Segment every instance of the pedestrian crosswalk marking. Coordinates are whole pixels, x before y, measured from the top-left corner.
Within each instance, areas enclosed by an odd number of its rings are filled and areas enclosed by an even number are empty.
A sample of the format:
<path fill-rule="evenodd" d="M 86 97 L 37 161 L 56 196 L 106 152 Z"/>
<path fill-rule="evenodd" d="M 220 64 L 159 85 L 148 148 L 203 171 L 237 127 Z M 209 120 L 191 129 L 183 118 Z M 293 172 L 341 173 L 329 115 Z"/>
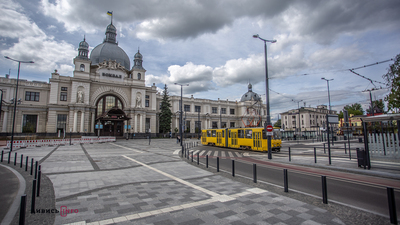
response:
<path fill-rule="evenodd" d="M 218 151 L 215 151 L 213 156 L 216 157 L 218 157 Z"/>
<path fill-rule="evenodd" d="M 221 158 L 224 157 L 226 157 L 226 155 L 224 151 L 221 151 Z"/>
<path fill-rule="evenodd" d="M 217 157 L 219 156 L 219 152 L 221 152 L 220 157 L 223 158 L 236 158 L 243 157 L 243 155 L 239 153 L 238 152 L 224 151 L 213 151 L 201 150 L 202 149 L 198 150 L 190 151 L 190 156 L 193 152 L 193 155 L 199 154 L 199 156 L 204 156 L 204 158 L 207 154 L 210 157 Z M 181 150 L 179 149 L 173 152 L 174 155 L 180 154 Z M 243 154 L 246 156 L 247 156 L 248 153 Z"/>

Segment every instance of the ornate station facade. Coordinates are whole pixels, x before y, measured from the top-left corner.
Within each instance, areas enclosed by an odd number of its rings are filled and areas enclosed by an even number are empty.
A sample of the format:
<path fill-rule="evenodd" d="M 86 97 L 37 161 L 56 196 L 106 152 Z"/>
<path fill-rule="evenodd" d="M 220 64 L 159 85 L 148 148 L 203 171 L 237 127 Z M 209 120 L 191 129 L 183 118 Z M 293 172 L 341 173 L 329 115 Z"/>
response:
<path fill-rule="evenodd" d="M 107 26 L 104 41 L 93 49 L 89 55 L 89 45 L 85 39 L 79 43 L 78 54 L 73 60 L 75 68 L 73 72 L 73 77 L 60 75 L 56 70 L 51 76 L 48 82 L 19 80 L 14 132 L 17 135 L 33 133 L 45 135 L 72 133 L 107 136 L 121 136 L 125 134 L 158 133 L 159 108 L 162 97 L 161 93 L 157 93 L 155 84 L 149 87 L 145 86 L 146 71 L 143 67 L 143 55 L 138 51 L 134 56 L 133 64 L 131 68 L 129 56 L 117 44 L 115 27 L 112 23 Z M 259 124 L 260 120 L 254 120 L 253 112 L 258 115 L 265 116 L 265 105 L 260 104 L 261 98 L 253 92 L 249 84 L 249 92 L 245 93 L 240 101 L 216 100 L 188 98 L 183 98 L 183 107 L 186 131 L 195 134 L 200 128 L 242 127 L 246 124 Z M 17 80 L 6 77 L 0 79 L 0 88 L 3 94 L 3 101 L 1 110 L 0 135 L 10 135 L 13 121 L 15 92 Z M 173 115 L 171 123 L 172 131 L 179 127 L 179 104 L 180 96 L 170 96 Z"/>

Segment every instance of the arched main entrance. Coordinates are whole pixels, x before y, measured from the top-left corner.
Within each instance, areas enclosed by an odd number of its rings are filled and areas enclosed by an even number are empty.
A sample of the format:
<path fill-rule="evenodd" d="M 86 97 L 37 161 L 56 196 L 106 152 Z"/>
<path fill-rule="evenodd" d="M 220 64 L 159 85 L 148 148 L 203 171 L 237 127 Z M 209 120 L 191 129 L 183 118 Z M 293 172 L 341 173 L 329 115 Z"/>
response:
<path fill-rule="evenodd" d="M 105 95 L 98 100 L 96 104 L 96 119 L 95 124 L 100 125 L 104 128 L 99 131 L 100 136 L 123 136 L 124 130 L 124 121 L 131 119 L 127 116 L 123 110 L 123 105 L 121 100 L 117 97 L 113 95 Z M 95 129 L 97 135 L 99 130 Z"/>

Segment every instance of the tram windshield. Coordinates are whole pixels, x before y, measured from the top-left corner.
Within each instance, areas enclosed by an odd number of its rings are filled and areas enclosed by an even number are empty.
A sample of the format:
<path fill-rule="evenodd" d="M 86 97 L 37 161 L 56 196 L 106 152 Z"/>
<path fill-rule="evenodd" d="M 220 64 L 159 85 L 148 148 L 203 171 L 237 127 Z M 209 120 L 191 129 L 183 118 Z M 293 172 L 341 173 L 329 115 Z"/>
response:
<path fill-rule="evenodd" d="M 281 133 L 280 129 L 274 129 L 273 132 L 273 139 L 281 139 Z"/>

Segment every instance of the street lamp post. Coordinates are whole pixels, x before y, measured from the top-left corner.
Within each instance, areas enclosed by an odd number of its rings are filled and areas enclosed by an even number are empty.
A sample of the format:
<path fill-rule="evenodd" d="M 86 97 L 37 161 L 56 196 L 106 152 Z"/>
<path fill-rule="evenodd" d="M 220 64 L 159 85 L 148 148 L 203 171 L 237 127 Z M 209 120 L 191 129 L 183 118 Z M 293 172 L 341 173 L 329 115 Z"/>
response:
<path fill-rule="evenodd" d="M 328 94 L 329 106 L 329 110 L 330 112 L 331 110 L 330 95 L 329 86 L 329 81 L 335 80 L 333 79 L 320 78 L 323 80 L 326 80 L 327 82 Z M 330 114 L 331 112 L 328 113 Z"/>
<path fill-rule="evenodd" d="M 182 120 L 182 116 L 183 118 L 182 111 L 183 113 L 182 108 L 183 101 L 182 99 L 183 89 L 182 87 L 185 86 L 189 86 L 189 84 L 183 84 L 175 83 L 173 84 L 181 86 L 181 93 L 180 108 L 180 120 L 179 124 L 180 123 L 179 127 L 180 137 L 180 144 L 182 147 L 182 152 L 183 154 L 182 136 L 183 138 L 182 131 L 182 125 L 183 127 Z"/>
<path fill-rule="evenodd" d="M 293 102 L 297 102 L 298 104 L 298 106 L 299 120 L 298 126 L 300 133 L 301 136 L 301 131 L 300 118 L 300 114 L 299 103 L 303 101 L 304 100 L 296 101 L 293 99 L 292 100 Z M 296 129 L 297 131 L 297 126 Z"/>
<path fill-rule="evenodd" d="M 330 96 L 329 85 L 329 81 L 332 81 L 333 79 L 320 78 L 323 80 L 327 81 L 328 94 L 329 106 L 329 113 L 327 114 L 331 114 L 331 107 Z M 330 125 L 327 121 L 327 130 L 328 138 L 327 136 L 328 140 L 328 150 L 329 148 L 329 132 L 330 126 L 328 125 Z M 333 134 L 332 136 L 332 141 L 333 139 Z"/>
<path fill-rule="evenodd" d="M 269 81 L 268 74 L 267 55 L 267 42 L 274 43 L 277 41 L 275 40 L 267 40 L 260 37 L 259 36 L 258 34 L 254 35 L 253 34 L 253 38 L 257 38 L 263 41 L 264 43 L 265 60 L 265 64 L 266 82 L 266 100 L 267 108 L 266 123 L 264 126 L 264 130 L 266 133 L 266 127 L 267 125 L 271 125 L 270 114 L 269 94 L 269 84 L 268 79 Z M 269 136 L 267 137 L 268 141 L 268 145 L 267 143 L 268 149 L 268 159 L 272 159 L 271 148 L 271 136 Z"/>
<path fill-rule="evenodd" d="M 18 62 L 18 68 L 17 79 L 15 95 L 14 100 L 14 111 L 13 115 L 12 132 L 11 138 L 10 153 L 13 149 L 13 145 L 14 133 L 15 120 L 16 112 L 17 99 L 18 87 L 19 82 L 20 66 L 21 63 L 35 63 L 32 61 L 26 61 L 16 60 L 11 58 L 7 56 L 5 56 L 5 58 L 13 61 Z"/>

